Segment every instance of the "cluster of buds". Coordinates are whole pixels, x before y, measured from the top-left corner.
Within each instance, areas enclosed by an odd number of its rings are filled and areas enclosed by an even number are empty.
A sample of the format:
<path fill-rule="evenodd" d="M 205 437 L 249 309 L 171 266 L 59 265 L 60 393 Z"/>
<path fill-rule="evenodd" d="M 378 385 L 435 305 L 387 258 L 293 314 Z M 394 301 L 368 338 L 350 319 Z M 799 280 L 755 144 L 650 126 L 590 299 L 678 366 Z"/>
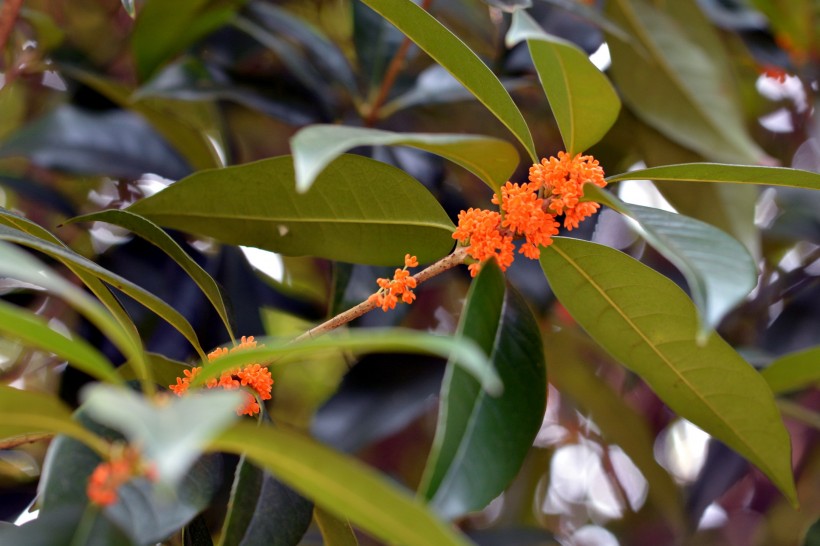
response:
<path fill-rule="evenodd" d="M 257 363 L 253 363 L 244 367 L 233 369 L 223 372 L 219 378 L 210 378 L 205 385 L 209 389 L 217 387 L 230 390 L 239 389 L 244 387 L 254 392 L 262 400 L 270 400 L 273 380 L 268 368 Z M 248 337 L 243 336 L 239 345 L 231 349 L 219 348 L 208 354 L 209 362 L 236 351 L 255 348 L 257 344 L 252 335 Z M 189 389 L 191 381 L 201 372 L 202 367 L 195 367 L 184 371 L 184 377 L 176 379 L 176 384 L 168 387 L 180 397 Z M 237 410 L 238 415 L 255 415 L 260 412 L 261 408 L 255 395 L 246 390 L 244 403 Z"/>
<path fill-rule="evenodd" d="M 112 448 L 112 454 L 108 461 L 100 463 L 91 474 L 87 486 L 87 496 L 92 503 L 98 506 L 107 506 L 115 504 L 118 499 L 118 492 L 119 488 L 133 478 L 143 476 L 152 481 L 156 481 L 156 472 L 153 466 L 142 461 L 139 452 L 135 449 L 115 444 Z"/>

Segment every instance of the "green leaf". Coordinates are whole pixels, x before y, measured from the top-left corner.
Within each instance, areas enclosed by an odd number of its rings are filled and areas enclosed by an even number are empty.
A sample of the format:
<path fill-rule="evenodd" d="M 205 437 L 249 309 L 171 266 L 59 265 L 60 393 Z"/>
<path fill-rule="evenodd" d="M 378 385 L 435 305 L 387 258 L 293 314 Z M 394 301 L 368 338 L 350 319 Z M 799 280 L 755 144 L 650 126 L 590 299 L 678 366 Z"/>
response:
<path fill-rule="evenodd" d="M 228 310 L 221 289 L 214 279 L 198 264 L 166 233 L 154 223 L 138 215 L 126 210 L 111 209 L 74 218 L 65 223 L 100 221 L 108 223 L 122 227 L 138 235 L 161 249 L 183 269 L 200 288 L 216 310 L 223 322 L 232 340 L 234 335 L 231 325 Z"/>
<path fill-rule="evenodd" d="M 342 155 L 317 178 L 311 191 L 303 195 L 296 192 L 292 156 L 283 156 L 229 168 L 199 172 L 133 205 L 128 209 L 163 226 L 215 238 L 225 243 L 251 246 L 295 256 L 308 255 L 343 261 L 389 266 L 403 263 L 405 253 L 416 255 L 421 263 L 435 260 L 447 254 L 453 247 L 453 225 L 437 201 L 421 184 L 399 169 L 371 159 L 352 155 Z"/>
<path fill-rule="evenodd" d="M 515 10 L 512 16 L 512 21 L 505 40 L 508 48 L 526 39 L 538 75 L 557 123 L 567 152 L 572 156 L 586 150 L 601 140 L 613 125 L 618 116 L 621 105 L 620 100 L 608 79 L 589 59 L 588 55 L 572 43 L 546 33 L 524 10 Z"/>
<path fill-rule="evenodd" d="M 204 445 L 237 419 L 236 409 L 242 404 L 242 393 L 238 391 L 216 390 L 187 394 L 183 397 L 168 397 L 160 406 L 131 390 L 93 383 L 83 390 L 84 408 L 90 418 L 103 425 L 123 433 L 130 443 L 139 445 L 143 454 L 155 464 L 158 476 L 165 483 L 176 485 L 200 455 Z"/>
<path fill-rule="evenodd" d="M 484 352 L 475 343 L 468 339 L 430 334 L 418 331 L 397 329 L 369 329 L 365 330 L 352 330 L 339 334 L 331 334 L 296 342 L 289 340 L 257 339 L 257 348 L 234 352 L 206 365 L 191 383 L 191 387 L 203 384 L 208 378 L 217 377 L 224 371 L 255 362 L 276 360 L 278 364 L 294 359 L 303 359 L 308 355 L 330 352 L 351 351 L 355 353 L 378 352 L 400 352 L 435 355 L 451 359 L 453 363 L 461 367 L 478 381 L 482 388 L 493 394 L 500 394 L 503 387 L 498 374 Z"/>
<path fill-rule="evenodd" d="M 161 299 L 137 285 L 89 260 L 66 247 L 55 244 L 4 225 L 0 225 L 0 239 L 13 242 L 39 251 L 65 264 L 70 264 L 75 267 L 106 282 L 134 299 L 163 318 L 173 326 L 190 342 L 200 355 L 205 356 L 193 328 L 181 314 Z"/>
<path fill-rule="evenodd" d="M 353 524 L 377 538 L 389 543 L 397 543 L 407 546 L 451 545 L 466 546 L 469 542 L 434 516 L 420 501 L 360 462 L 335 452 L 296 433 L 268 426 L 256 426 L 249 423 L 239 423 L 223 433 L 211 443 L 210 450 L 243 454 L 337 517 L 346 518 Z"/>
<path fill-rule="evenodd" d="M 697 341 L 697 311 L 686 295 L 671 281 L 623 253 L 607 247 L 580 240 L 556 238 L 551 246 L 541 254 L 541 264 L 555 294 L 577 322 L 610 354 L 641 377 L 671 409 L 726 444 L 761 469 L 792 503 L 797 502 L 791 469 L 790 441 L 770 390 L 757 372 L 730 346 L 713 331 L 703 344 Z"/>
<path fill-rule="evenodd" d="M 77 505 L 64 505 L 55 510 L 41 511 L 36 519 L 18 527 L 12 524 L 0 528 L 0 543 L 12 545 L 41 546 L 73 546 L 79 544 L 86 546 L 135 546 L 128 536 L 120 529 L 105 518 L 95 517 L 89 526 L 89 519 L 83 520 L 85 508 Z"/>
<path fill-rule="evenodd" d="M 531 134 L 521 113 L 504 87 L 488 67 L 461 40 L 423 9 L 409 0 L 363 0 L 363 2 L 391 22 L 460 82 L 506 126 L 526 149 L 534 163 L 539 160 Z"/>
<path fill-rule="evenodd" d="M 249 461 L 243 456 L 237 466 L 229 504 L 229 511 L 226 517 L 223 531 L 218 546 L 232 546 L 256 544 L 271 546 L 294 546 L 300 543 L 312 520 L 313 504 Z"/>
<path fill-rule="evenodd" d="M 584 337 L 573 336 L 568 330 L 552 334 L 545 338 L 545 352 L 550 354 L 549 380 L 563 395 L 573 399 L 592 419 L 606 440 L 619 445 L 646 478 L 649 485 L 649 497 L 666 519 L 681 532 L 685 526 L 684 510 L 679 489 L 666 470 L 654 458 L 654 437 L 647 421 L 606 384 L 592 369 L 600 359 L 608 359 L 594 343 Z"/>
<path fill-rule="evenodd" d="M 482 508 L 504 491 L 517 473 L 541 425 L 546 405 L 546 371 L 538 324 L 521 296 L 505 282 L 503 275 L 493 261 L 486 263 L 472 284 L 459 326 L 459 336 L 474 340 L 488 356 L 503 381 L 504 393 L 494 399 L 486 394 L 476 380 L 450 364 L 443 381 L 438 427 L 419 491 L 444 518 L 452 519 Z"/>
<path fill-rule="evenodd" d="M 52 353 L 68 362 L 74 367 L 100 380 L 115 383 L 124 383 L 111 362 L 95 348 L 79 337 L 71 338 L 66 337 L 51 329 L 46 321 L 33 313 L 0 300 L 0 332 L 23 342 L 27 345 Z"/>
<path fill-rule="evenodd" d="M 692 297 L 700 312 L 701 320 L 699 334 L 705 338 L 711 329 L 717 327 L 724 316 L 747 296 L 757 283 L 757 270 L 753 259 L 744 246 L 722 231 L 710 225 L 686 216 L 658 209 L 624 203 L 610 193 L 589 183 L 585 189 L 585 197 L 606 205 L 636 221 L 642 234 L 647 241 L 683 273 L 689 287 Z"/>
<path fill-rule="evenodd" d="M 69 262 L 64 264 L 69 269 L 86 285 L 109 311 L 131 339 L 133 345 L 137 346 L 141 345 L 139 334 L 137 329 L 130 317 L 125 311 L 120 303 L 102 281 Z M 44 228 L 24 217 L 0 207 L 0 224 L 14 228 L 46 241 L 68 248 L 61 240 Z"/>
<path fill-rule="evenodd" d="M 820 190 L 820 174 L 803 170 L 780 167 L 772 167 L 733 165 L 710 163 L 690 163 L 684 164 L 655 167 L 623 173 L 607 177 L 607 182 L 611 183 L 624 180 L 645 180 L 668 181 L 701 182 L 716 182 L 746 184 L 755 184 L 792 187 L 808 189 Z"/>
<path fill-rule="evenodd" d="M 141 376 L 147 380 L 150 374 L 145 364 L 140 339 L 132 336 L 130 331 L 119 323 L 87 293 L 61 277 L 51 269 L 28 253 L 12 245 L 0 240 L 0 276 L 6 276 L 39 286 L 62 298 L 78 310 L 114 343 L 117 347 L 141 372 Z"/>
<path fill-rule="evenodd" d="M 102 461 L 101 457 L 73 439 L 59 435 L 50 446 L 43 467 L 43 472 L 38 488 L 38 500 L 42 516 L 60 512 L 67 506 L 87 509 L 86 517 L 97 526 L 113 523 L 118 531 L 126 533 L 134 543 L 142 545 L 159 543 L 183 526 L 200 512 L 207 507 L 221 480 L 221 466 L 216 456 L 201 458 L 187 474 L 179 485 L 172 490 L 162 488 L 144 478 L 131 479 L 118 489 L 118 503 L 101 510 L 88 504 L 86 490 L 88 478 L 94 470 Z M 110 431 L 101 430 L 112 440 L 122 440 Z M 111 541 L 104 544 L 131 544 L 120 539 Z M 87 543 L 83 539 L 67 546 Z M 85 420 L 81 411 L 76 417 Z"/>
<path fill-rule="evenodd" d="M 505 141 L 490 137 L 456 134 L 399 133 L 374 129 L 333 125 L 313 125 L 300 130 L 290 141 L 295 166 L 297 191 L 303 192 L 308 190 L 317 176 L 335 159 L 344 152 L 358 146 L 398 145 L 413 147 L 439 155 L 469 170 L 495 190 L 507 182 L 519 163 L 519 158 L 515 147 Z"/>
<path fill-rule="evenodd" d="M 64 434 L 82 442 L 101 454 L 107 453 L 106 443 L 96 435 L 84 428 L 72 419 L 70 409 L 54 395 L 25 391 L 0 384 L 0 436 L 9 437 L 36 432 L 46 432 L 58 434 Z"/>
<path fill-rule="evenodd" d="M 137 17 L 131 37 L 138 75 L 143 81 L 162 65 L 178 53 L 229 21 L 242 1 L 218 2 L 214 3 L 207 0 L 178 0 L 172 3 L 161 0 L 147 0 L 141 8 Z"/>
<path fill-rule="evenodd" d="M 777 359 L 761 371 L 761 375 L 775 394 L 780 394 L 805 388 L 820 382 L 820 347 L 813 347 L 808 349 L 788 354 Z"/>
<path fill-rule="evenodd" d="M 326 546 L 360 546 L 355 533 L 347 520 L 342 520 L 335 517 L 324 510 L 318 507 L 314 509 L 314 518 L 320 530 L 322 536 L 323 542 Z"/>
<path fill-rule="evenodd" d="M 614 23 L 630 33 L 633 39 L 628 42 L 611 35 L 608 41 L 612 58 L 611 74 L 625 103 L 644 121 L 677 142 L 715 161 L 759 163 L 766 155 L 748 135 L 731 76 L 707 49 L 699 32 L 677 21 L 673 15 L 657 4 L 643 0 L 615 0 L 608 3 L 608 14 Z M 676 4 L 695 0 L 677 0 Z"/>

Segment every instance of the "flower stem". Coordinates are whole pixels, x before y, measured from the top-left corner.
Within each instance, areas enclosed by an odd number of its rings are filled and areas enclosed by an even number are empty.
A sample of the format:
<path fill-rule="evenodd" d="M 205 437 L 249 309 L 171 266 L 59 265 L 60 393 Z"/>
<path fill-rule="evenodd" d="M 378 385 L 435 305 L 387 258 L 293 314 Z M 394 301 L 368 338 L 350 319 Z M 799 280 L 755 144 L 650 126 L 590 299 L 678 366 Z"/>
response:
<path fill-rule="evenodd" d="M 323 323 L 305 332 L 292 340 L 292 342 L 298 342 L 324 334 L 358 318 L 379 307 L 376 303 L 365 300 L 357 305 L 335 316 Z M 466 247 L 458 247 L 454 252 L 419 272 L 414 277 L 418 285 L 464 262 L 467 255 Z"/>

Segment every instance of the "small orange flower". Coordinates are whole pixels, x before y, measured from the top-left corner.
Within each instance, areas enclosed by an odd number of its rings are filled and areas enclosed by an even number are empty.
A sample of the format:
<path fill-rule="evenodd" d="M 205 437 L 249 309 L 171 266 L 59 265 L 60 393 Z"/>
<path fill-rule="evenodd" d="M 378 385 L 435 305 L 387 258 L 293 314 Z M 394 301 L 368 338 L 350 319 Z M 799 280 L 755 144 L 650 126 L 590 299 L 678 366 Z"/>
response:
<path fill-rule="evenodd" d="M 404 303 L 412 303 L 415 299 L 415 295 L 411 290 L 417 287 L 417 282 L 407 269 L 409 267 L 414 267 L 418 266 L 418 262 L 417 257 L 406 254 L 404 259 L 405 265 L 403 269 L 396 269 L 394 273 L 393 279 L 380 278 L 376 280 L 380 290 L 368 297 L 368 302 L 372 303 L 381 308 L 384 312 L 394 308 L 398 302 L 399 296 Z"/>
<path fill-rule="evenodd" d="M 785 83 L 788 73 L 782 68 L 776 65 L 766 64 L 759 67 L 759 73 L 767 77 L 768 78 L 773 79 L 780 83 Z"/>
<path fill-rule="evenodd" d="M 558 215 L 565 214 L 564 227 L 570 230 L 577 227 L 583 219 L 595 213 L 601 205 L 591 202 L 579 202 L 584 194 L 583 187 L 584 183 L 592 183 L 600 187 L 605 187 L 604 173 L 597 160 L 592 157 L 578 154 L 573 158 L 561 150 L 556 157 L 546 158 L 531 167 L 529 173 L 529 179 L 532 184 L 545 195 L 551 211 Z"/>
<path fill-rule="evenodd" d="M 118 489 L 124 484 L 134 477 L 144 476 L 152 480 L 156 480 L 156 471 L 153 465 L 147 465 L 142 461 L 138 452 L 131 448 L 126 447 L 111 457 L 109 461 L 100 463 L 91 474 L 87 486 L 87 496 L 92 503 L 101 506 L 107 506 L 115 504 L 118 499 Z"/>
<path fill-rule="evenodd" d="M 513 262 L 514 256 L 513 234 L 507 230 L 501 231 L 501 213 L 487 210 L 471 208 L 460 213 L 458 219 L 458 225 L 452 236 L 463 245 L 468 245 L 467 253 L 478 262 L 469 266 L 471 276 L 475 277 L 480 269 L 480 263 L 492 257 L 495 258 L 502 271 L 506 270 Z"/>
<path fill-rule="evenodd" d="M 547 205 L 533 190 L 533 185 L 525 183 L 521 185 L 508 182 L 501 189 L 501 200 L 496 193 L 491 201 L 496 204 L 500 204 L 504 214 L 502 225 L 518 235 L 524 236 L 526 241 L 518 251 L 531 259 L 536 259 L 540 257 L 540 246 L 549 246 L 552 242 L 552 236 L 557 235 L 559 225 L 555 220 L 554 215 L 546 212 Z"/>
<path fill-rule="evenodd" d="M 236 368 L 223 372 L 219 378 L 211 378 L 205 382 L 208 389 L 219 387 L 230 390 L 248 387 L 252 390 L 263 400 L 270 400 L 273 381 L 270 371 L 265 366 L 255 363 L 241 368 Z M 210 362 L 235 351 L 255 348 L 257 344 L 253 336 L 247 337 L 243 336 L 237 346 L 229 350 L 221 347 L 216 349 L 207 355 Z M 180 396 L 188 390 L 190 383 L 201 370 L 201 366 L 184 371 L 185 378 L 176 378 L 176 384 L 169 387 L 173 392 Z M 246 392 L 246 400 L 236 412 L 240 415 L 255 415 L 262 409 L 253 394 Z"/>

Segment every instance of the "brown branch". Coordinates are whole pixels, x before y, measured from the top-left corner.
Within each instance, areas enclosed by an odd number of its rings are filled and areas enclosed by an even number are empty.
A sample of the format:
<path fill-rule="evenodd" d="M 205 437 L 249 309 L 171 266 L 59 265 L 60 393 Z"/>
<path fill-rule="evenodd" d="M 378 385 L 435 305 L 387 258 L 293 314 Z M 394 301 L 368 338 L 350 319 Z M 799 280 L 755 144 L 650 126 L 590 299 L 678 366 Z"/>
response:
<path fill-rule="evenodd" d="M 394 84 L 396 79 L 404 66 L 406 56 L 413 41 L 409 37 L 405 37 L 388 66 L 377 96 L 372 105 L 364 121 L 366 127 L 373 127 L 378 119 L 380 110 L 386 101 L 390 91 Z M 424 0 L 421 5 L 421 9 L 428 10 L 433 0 Z"/>
<path fill-rule="evenodd" d="M 337 315 L 325 322 L 307 331 L 293 339 L 292 343 L 315 337 L 330 331 L 356 319 L 379 307 L 376 303 L 365 300 L 352 308 Z M 467 255 L 466 247 L 458 247 L 453 253 L 438 261 L 413 276 L 417 283 L 420 284 L 464 262 Z"/>
<path fill-rule="evenodd" d="M 0 441 L 0 450 L 12 449 L 29 443 L 34 443 L 39 441 L 51 439 L 54 435 L 53 433 L 31 433 L 1 440 Z"/>
<path fill-rule="evenodd" d="M 0 54 L 4 50 L 18 17 L 23 0 L 6 0 L 3 5 L 0 11 Z"/>

